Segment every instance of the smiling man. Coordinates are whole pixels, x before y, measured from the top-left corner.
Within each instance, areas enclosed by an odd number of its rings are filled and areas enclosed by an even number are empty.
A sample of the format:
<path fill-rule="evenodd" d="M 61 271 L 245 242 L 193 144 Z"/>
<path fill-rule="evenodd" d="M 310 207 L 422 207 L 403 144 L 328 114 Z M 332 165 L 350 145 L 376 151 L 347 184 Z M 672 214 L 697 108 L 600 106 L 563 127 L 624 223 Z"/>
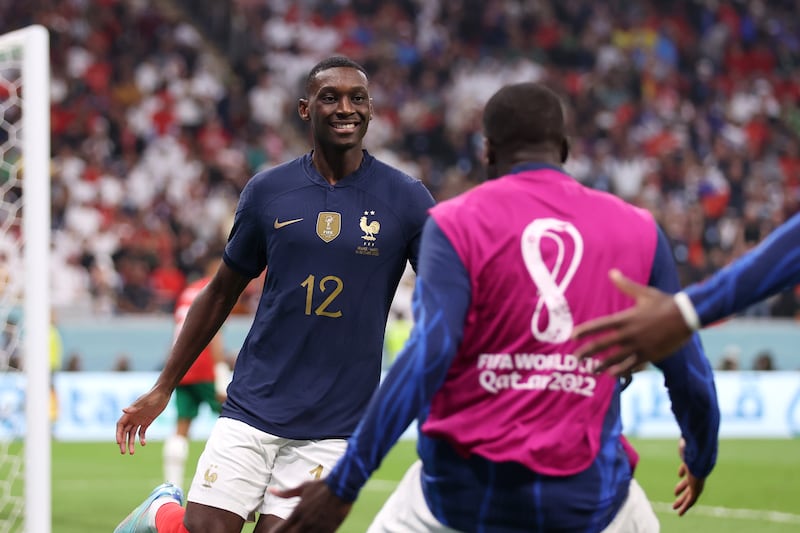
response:
<path fill-rule="evenodd" d="M 408 260 L 416 270 L 421 230 L 434 200 L 421 182 L 379 161 L 361 147 L 372 114 L 367 75 L 361 66 L 345 57 L 332 57 L 317 64 L 308 74 L 305 97 L 299 100 L 298 113 L 311 127 L 314 149 L 308 154 L 254 176 L 243 189 L 220 269 L 192 305 L 166 364 L 154 387 L 125 410 L 118 422 L 116 439 L 122 453 L 133 453 L 137 432 L 144 446 L 146 429 L 163 410 L 180 378 L 223 323 L 244 287 L 269 266 L 255 319 L 238 357 L 227 399 L 199 462 L 188 495 L 188 505 L 183 509 L 181 490 L 170 484 L 161 485 L 117 527 L 116 532 L 239 532 L 248 516 L 260 513 L 255 533 L 263 533 L 290 514 L 296 502 L 273 496 L 268 489 L 287 489 L 307 480 L 325 477 L 343 452 L 379 381 L 384 331 L 391 301 Z"/>

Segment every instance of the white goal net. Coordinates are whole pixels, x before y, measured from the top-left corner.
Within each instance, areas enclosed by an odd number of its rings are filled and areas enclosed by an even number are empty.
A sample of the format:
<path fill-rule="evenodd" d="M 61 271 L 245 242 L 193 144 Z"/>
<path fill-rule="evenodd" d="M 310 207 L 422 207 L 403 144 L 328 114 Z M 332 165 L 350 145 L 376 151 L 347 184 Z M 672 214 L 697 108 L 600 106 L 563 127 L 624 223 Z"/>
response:
<path fill-rule="evenodd" d="M 50 186 L 49 67 L 49 37 L 44 27 L 33 26 L 0 36 L 0 533 L 49 533 L 51 529 L 49 385 L 49 299 Z"/>

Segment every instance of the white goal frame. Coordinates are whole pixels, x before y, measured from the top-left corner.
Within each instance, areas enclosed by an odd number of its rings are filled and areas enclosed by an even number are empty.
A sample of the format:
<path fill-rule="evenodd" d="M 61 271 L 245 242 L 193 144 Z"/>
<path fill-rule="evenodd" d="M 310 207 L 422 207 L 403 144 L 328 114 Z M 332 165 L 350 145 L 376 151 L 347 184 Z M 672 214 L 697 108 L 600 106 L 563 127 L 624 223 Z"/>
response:
<path fill-rule="evenodd" d="M 22 341 L 25 381 L 24 498 L 24 530 L 28 533 L 50 533 L 52 520 L 51 495 L 51 436 L 49 410 L 50 386 L 49 346 L 50 306 L 49 293 L 50 211 L 50 94 L 49 35 L 47 29 L 40 25 L 33 25 L 0 36 L 0 48 L 20 47 L 22 51 L 22 101 L 21 106 L 23 179 L 22 204 L 24 210 L 22 225 L 24 283 L 23 288 L 24 335 Z"/>

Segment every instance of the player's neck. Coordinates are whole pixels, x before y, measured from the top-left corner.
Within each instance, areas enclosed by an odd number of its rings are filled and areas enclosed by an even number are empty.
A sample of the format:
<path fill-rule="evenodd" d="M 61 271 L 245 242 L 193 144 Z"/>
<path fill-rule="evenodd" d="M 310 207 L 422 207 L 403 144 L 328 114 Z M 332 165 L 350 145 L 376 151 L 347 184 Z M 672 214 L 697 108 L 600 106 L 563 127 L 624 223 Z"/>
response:
<path fill-rule="evenodd" d="M 550 149 L 541 149 L 530 147 L 522 149 L 519 149 L 507 154 L 498 157 L 496 165 L 500 175 L 504 175 L 510 172 L 513 167 L 523 164 L 537 164 L 561 167 L 563 163 L 559 154 Z"/>
<path fill-rule="evenodd" d="M 360 145 L 343 151 L 332 149 L 327 150 L 316 147 L 312 154 L 312 163 L 323 178 L 331 184 L 335 184 L 342 179 L 356 171 L 360 166 L 363 160 L 363 148 Z"/>

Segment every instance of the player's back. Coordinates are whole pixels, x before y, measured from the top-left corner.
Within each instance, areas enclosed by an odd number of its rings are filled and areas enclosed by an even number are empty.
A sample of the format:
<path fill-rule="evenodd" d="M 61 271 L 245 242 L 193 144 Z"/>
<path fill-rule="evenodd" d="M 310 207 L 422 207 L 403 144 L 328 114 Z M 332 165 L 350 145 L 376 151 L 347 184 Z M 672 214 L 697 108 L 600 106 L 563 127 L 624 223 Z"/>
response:
<path fill-rule="evenodd" d="M 470 277 L 471 299 L 460 347 L 444 385 L 434 397 L 430 415 L 423 429 L 428 435 L 446 438 L 464 453 L 476 453 L 493 461 L 517 461 L 537 472 L 550 475 L 570 475 L 586 469 L 594 460 L 611 425 L 619 423 L 618 417 L 606 417 L 618 390 L 613 377 L 592 374 L 592 361 L 579 362 L 571 355 L 576 345 L 570 338 L 574 324 L 627 307 L 631 303 L 610 285 L 606 274 L 611 267 L 618 268 L 637 281 L 648 282 L 658 233 L 650 215 L 610 195 L 588 189 L 554 167 L 530 166 L 503 178 L 486 183 L 456 199 L 438 205 L 431 214 L 455 248 Z"/>
<path fill-rule="evenodd" d="M 633 467 L 622 443 L 618 382 L 610 376 L 593 374 L 593 361 L 580 362 L 571 354 L 577 345 L 569 338 L 574 324 L 630 305 L 609 283 L 606 271 L 615 266 L 637 281 L 648 283 L 657 242 L 657 229 L 650 215 L 613 197 L 584 187 L 554 166 L 526 165 L 515 168 L 510 175 L 486 183 L 461 196 L 436 206 L 430 213 L 464 265 L 470 282 L 470 302 L 459 347 L 443 384 L 435 394 L 417 446 L 424 465 L 423 484 L 427 501 L 435 515 L 458 529 L 472 530 L 477 522 L 485 531 L 600 531 L 610 523 L 628 493 Z"/>

